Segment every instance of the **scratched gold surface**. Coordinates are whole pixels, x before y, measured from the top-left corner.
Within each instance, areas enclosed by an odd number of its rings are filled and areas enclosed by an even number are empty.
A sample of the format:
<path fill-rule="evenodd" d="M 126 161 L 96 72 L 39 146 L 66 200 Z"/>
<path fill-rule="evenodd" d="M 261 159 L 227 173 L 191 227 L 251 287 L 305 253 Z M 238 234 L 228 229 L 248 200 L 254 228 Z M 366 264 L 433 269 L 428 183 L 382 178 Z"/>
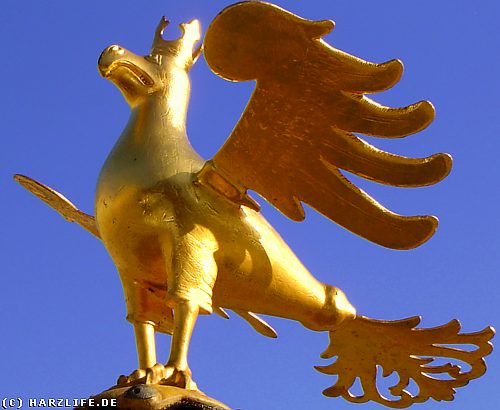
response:
<path fill-rule="evenodd" d="M 120 388 L 142 383 L 170 385 L 197 391 L 187 360 L 190 338 L 198 315 L 215 313 L 228 319 L 230 309 L 266 337 L 277 337 L 276 332 L 258 314 L 294 319 L 313 331 L 329 331 L 330 343 L 322 357 L 336 358 L 333 364 L 317 368 L 323 373 L 338 376 L 334 385 L 323 392 L 329 396 L 340 396 L 352 402 L 374 401 L 398 409 L 427 399 L 452 400 L 455 389 L 482 375 L 486 369 L 483 357 L 491 352 L 492 327 L 476 333 L 463 334 L 457 321 L 432 329 L 418 329 L 419 318 L 383 322 L 358 315 L 341 290 L 316 280 L 259 211 L 259 205 L 247 192 L 254 190 L 288 217 L 298 221 L 305 218 L 302 202 L 354 233 L 382 246 L 398 249 L 412 249 L 432 237 L 438 223 L 434 216 L 401 216 L 387 209 L 344 177 L 342 170 L 379 183 L 402 187 L 430 186 L 446 177 L 451 167 L 451 156 L 439 153 L 425 158 L 409 158 L 385 152 L 363 140 L 362 135 L 396 139 L 421 131 L 433 121 L 434 109 L 426 100 L 400 108 L 384 107 L 364 95 L 385 91 L 400 80 L 403 65 L 396 59 L 382 64 L 369 63 L 332 47 L 320 38 L 333 29 L 333 21 L 308 21 L 266 2 L 242 2 L 224 9 L 210 25 L 204 40 L 204 56 L 215 74 L 232 81 L 256 80 L 255 89 L 242 116 L 224 145 L 210 161 L 203 160 L 191 146 L 186 133 L 186 116 L 190 92 L 189 70 L 202 53 L 200 23 L 196 20 L 181 25 L 181 38 L 165 41 L 162 34 L 168 23 L 163 17 L 158 26 L 150 53 L 141 57 L 116 44 L 105 49 L 97 62 L 100 74 L 117 86 L 132 109 L 129 122 L 106 160 L 99 176 L 95 198 L 95 217 L 83 213 L 57 191 L 26 176 L 16 175 L 17 181 L 64 216 L 100 238 L 116 264 L 123 286 L 129 321 L 134 325 L 139 369 L 117 381 Z M 155 332 L 173 334 L 168 363 L 156 363 Z M 400 378 L 388 399 L 377 386 L 379 367 L 385 377 L 395 371 Z M 355 396 L 350 390 L 358 378 L 364 394 Z M 405 389 L 412 379 L 420 389 L 414 396 Z M 432 364 L 439 357 L 451 360 L 449 364 Z M 459 363 L 471 366 L 462 372 Z"/>

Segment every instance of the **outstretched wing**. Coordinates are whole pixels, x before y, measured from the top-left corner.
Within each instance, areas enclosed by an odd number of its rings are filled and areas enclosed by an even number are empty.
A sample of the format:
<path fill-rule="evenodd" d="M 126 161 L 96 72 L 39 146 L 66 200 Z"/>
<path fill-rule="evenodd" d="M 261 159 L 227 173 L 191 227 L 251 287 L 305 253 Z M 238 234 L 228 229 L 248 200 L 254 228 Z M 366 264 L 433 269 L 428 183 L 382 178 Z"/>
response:
<path fill-rule="evenodd" d="M 405 249 L 416 247 L 431 237 L 437 226 L 437 218 L 430 216 L 401 216 L 390 211 L 345 178 L 340 168 L 370 180 L 394 186 L 411 187 L 431 185 L 443 179 L 451 170 L 451 156 L 439 153 L 426 158 L 408 158 L 379 150 L 358 137 L 354 133 L 387 138 L 404 137 L 424 129 L 433 120 L 434 108 L 426 100 L 401 109 L 385 107 L 362 95 L 386 90 L 399 81 L 403 69 L 398 59 L 381 64 L 370 63 L 333 48 L 319 38 L 333 29 L 333 22 L 305 20 L 271 4 L 260 2 L 243 2 L 226 8 L 213 21 L 207 31 L 204 44 L 205 57 L 212 70 L 221 77 L 233 81 L 256 80 L 256 88 L 241 118 L 227 141 L 203 171 L 201 180 L 232 200 L 248 205 L 247 189 L 254 190 L 291 219 L 299 221 L 305 218 L 302 201 L 347 229 L 371 241 L 390 248 Z"/>

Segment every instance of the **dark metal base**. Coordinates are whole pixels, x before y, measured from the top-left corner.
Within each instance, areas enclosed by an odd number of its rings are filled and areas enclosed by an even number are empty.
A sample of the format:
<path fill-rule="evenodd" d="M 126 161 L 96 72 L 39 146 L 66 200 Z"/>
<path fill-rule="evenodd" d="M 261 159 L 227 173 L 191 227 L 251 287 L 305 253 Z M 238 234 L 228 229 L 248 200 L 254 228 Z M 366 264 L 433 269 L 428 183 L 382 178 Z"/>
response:
<path fill-rule="evenodd" d="M 76 407 L 75 410 L 109 410 L 217 410 L 230 410 L 230 408 L 216 400 L 209 397 L 200 392 L 183 389 L 177 387 L 161 385 L 157 385 L 137 384 L 139 385 L 124 387 L 114 387 L 90 398 L 88 403 L 84 406 Z"/>

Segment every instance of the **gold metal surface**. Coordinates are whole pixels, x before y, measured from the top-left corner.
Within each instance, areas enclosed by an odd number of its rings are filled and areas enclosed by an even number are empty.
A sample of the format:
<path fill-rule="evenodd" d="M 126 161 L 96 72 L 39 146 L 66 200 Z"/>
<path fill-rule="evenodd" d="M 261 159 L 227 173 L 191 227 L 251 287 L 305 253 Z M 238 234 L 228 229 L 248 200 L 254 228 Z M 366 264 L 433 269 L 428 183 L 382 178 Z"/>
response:
<path fill-rule="evenodd" d="M 233 81 L 256 80 L 256 88 L 242 116 L 225 144 L 210 162 L 200 158 L 187 139 L 185 122 L 190 90 L 188 72 L 200 54 L 200 26 L 197 20 L 181 25 L 182 37 L 166 42 L 161 35 L 168 23 L 164 18 L 160 21 L 150 54 L 142 58 L 116 44 L 105 49 L 99 59 L 99 73 L 117 86 L 132 109 L 129 122 L 104 164 L 99 177 L 95 199 L 95 218 L 83 213 L 56 191 L 27 177 L 16 176 L 17 181 L 71 221 L 75 221 L 102 240 L 117 267 L 124 289 L 128 319 L 134 326 L 140 368 L 118 380 L 118 386 L 158 383 L 196 390 L 187 361 L 189 343 L 198 315 L 214 313 L 227 318 L 228 308 L 249 322 L 259 333 L 276 338 L 276 331 L 254 313 L 277 316 L 294 320 L 315 331 L 329 331 L 331 343 L 323 357 L 337 356 L 336 363 L 318 369 L 324 373 L 338 375 L 338 381 L 324 393 L 357 402 L 373 400 L 396 409 L 429 399 L 452 400 L 454 389 L 485 372 L 483 357 L 491 352 L 492 327 L 477 333 L 459 334 L 458 321 L 435 329 L 415 329 L 418 319 L 389 322 L 360 317 L 340 289 L 317 281 L 263 217 L 256 202 L 246 192 L 253 189 L 293 220 L 305 219 L 301 201 L 360 236 L 389 248 L 408 249 L 419 245 L 433 235 L 438 220 L 430 216 L 400 216 L 383 207 L 344 177 L 340 169 L 388 185 L 407 187 L 431 185 L 444 178 L 450 171 L 451 159 L 447 154 L 436 154 L 427 158 L 405 158 L 376 149 L 354 133 L 389 138 L 402 137 L 422 130 L 432 121 L 434 113 L 431 103 L 423 102 L 396 109 L 381 106 L 363 95 L 388 89 L 400 79 L 403 67 L 397 59 L 383 64 L 369 63 L 335 49 L 320 39 L 334 27 L 331 21 L 310 22 L 265 2 L 242 2 L 223 10 L 210 25 L 204 43 L 205 56 L 214 73 Z M 401 381 L 390 391 L 396 399 L 386 399 L 377 389 L 377 366 L 382 366 L 384 374 L 398 372 Z M 165 365 L 156 363 L 154 332 L 172 333 L 170 357 Z M 470 364 L 472 370 L 461 372 L 456 364 L 430 366 L 435 355 Z M 359 376 L 365 394 L 357 398 L 348 391 Z M 404 390 L 411 378 L 420 388 L 416 397 Z M 433 379 L 430 375 L 448 374 L 451 380 Z M 479 350 L 467 351 L 467 345 L 477 345 Z"/>
<path fill-rule="evenodd" d="M 433 106 L 427 101 L 396 109 L 382 106 L 362 94 L 386 90 L 399 81 L 404 67 L 397 59 L 379 65 L 370 63 L 337 50 L 320 39 L 334 28 L 331 21 L 308 21 L 267 3 L 251 2 L 230 6 L 218 15 L 207 30 L 204 46 L 205 59 L 216 74 L 231 81 L 257 80 L 255 90 L 243 114 L 231 135 L 212 160 L 211 166 L 241 192 L 252 188 L 292 220 L 300 221 L 306 217 L 300 202 L 306 203 L 340 225 L 369 240 L 389 248 L 406 249 L 416 247 L 431 237 L 437 226 L 437 218 L 429 216 L 401 216 L 389 211 L 347 180 L 339 170 L 345 170 L 370 180 L 394 186 L 415 187 L 434 184 L 444 178 L 451 170 L 451 157 L 446 154 L 436 154 L 427 158 L 407 158 L 379 150 L 358 137 L 354 133 L 387 138 L 399 138 L 418 132 L 430 124 L 434 116 Z M 237 202 L 233 195 L 227 196 Z"/>
<path fill-rule="evenodd" d="M 56 210 L 69 222 L 75 222 L 94 235 L 99 238 L 100 237 L 93 217 L 84 213 L 78 209 L 63 195 L 43 184 L 28 177 L 17 174 L 13 178 L 24 187 L 50 206 Z"/>
<path fill-rule="evenodd" d="M 332 365 L 315 367 L 322 373 L 338 376 L 336 384 L 323 392 L 326 396 L 336 397 L 340 396 L 352 402 L 361 403 L 371 400 L 390 407 L 403 408 L 415 403 L 423 402 L 431 398 L 437 401 L 452 401 L 456 388 L 464 386 L 470 381 L 484 374 L 486 367 L 483 357 L 491 353 L 493 347 L 488 341 L 495 335 L 492 327 L 476 333 L 459 334 L 461 327 L 458 321 L 454 320 L 445 325 L 429 329 L 419 329 L 415 328 L 420 322 L 419 316 L 397 321 L 379 321 L 360 316 L 330 334 L 330 344 L 321 357 L 326 358 L 337 357 Z M 399 381 L 393 386 L 388 388 L 389 393 L 398 399 L 385 398 L 378 385 L 381 376 L 386 378 L 394 372 L 399 376 Z M 358 397 L 349 391 L 358 377 L 364 393 Z M 412 379 L 418 387 L 418 393 L 414 395 L 407 390 Z M 462 362 L 470 366 L 469 370 L 463 371 L 456 363 Z M 454 359 L 446 364 L 432 363 L 440 359 Z M 381 375 L 376 374 L 379 368 Z"/>

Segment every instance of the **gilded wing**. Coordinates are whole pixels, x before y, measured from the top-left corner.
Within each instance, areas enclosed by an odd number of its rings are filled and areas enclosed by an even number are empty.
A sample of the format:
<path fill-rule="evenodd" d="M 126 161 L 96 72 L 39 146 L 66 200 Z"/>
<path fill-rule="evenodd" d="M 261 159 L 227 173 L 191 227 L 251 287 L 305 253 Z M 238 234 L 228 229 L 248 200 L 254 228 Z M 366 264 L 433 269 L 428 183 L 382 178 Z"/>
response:
<path fill-rule="evenodd" d="M 403 70 L 401 62 L 394 60 L 381 64 L 369 63 L 332 47 L 320 39 L 334 28 L 331 21 L 308 21 L 271 4 L 260 2 L 242 2 L 224 9 L 213 21 L 207 31 L 204 44 L 205 59 L 217 75 L 232 81 L 256 80 L 255 90 L 242 116 L 226 142 L 202 172 L 201 180 L 234 201 L 252 206 L 245 190 L 254 190 L 292 220 L 303 220 L 305 215 L 301 202 L 306 203 L 343 227 L 373 242 L 390 248 L 405 249 L 416 247 L 431 237 L 437 226 L 437 218 L 430 216 L 401 216 L 390 211 L 352 183 L 341 173 L 341 169 L 373 181 L 393 186 L 412 187 L 431 185 L 443 179 L 451 170 L 451 157 L 446 154 L 436 154 L 426 158 L 409 158 L 382 151 L 364 141 L 355 134 L 389 138 L 400 138 L 417 132 L 428 126 L 434 117 L 434 108 L 429 102 L 423 101 L 404 108 L 390 108 L 381 105 L 363 95 L 386 90 L 399 81 Z"/>
<path fill-rule="evenodd" d="M 69 222 L 75 222 L 82 227 L 95 236 L 100 239 L 100 235 L 94 217 L 81 211 L 63 195 L 42 183 L 24 175 L 16 174 L 13 178 L 25 188 L 59 213 Z"/>

